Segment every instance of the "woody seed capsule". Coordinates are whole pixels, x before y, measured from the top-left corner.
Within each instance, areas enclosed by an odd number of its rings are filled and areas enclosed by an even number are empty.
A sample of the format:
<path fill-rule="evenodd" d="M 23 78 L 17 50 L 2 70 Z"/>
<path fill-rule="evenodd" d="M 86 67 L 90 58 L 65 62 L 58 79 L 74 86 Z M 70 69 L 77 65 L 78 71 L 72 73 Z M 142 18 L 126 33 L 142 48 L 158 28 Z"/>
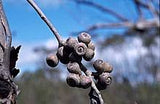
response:
<path fill-rule="evenodd" d="M 99 82 L 103 85 L 110 85 L 112 81 L 112 79 L 109 73 L 103 72 L 105 73 L 102 73 L 99 77 Z"/>
<path fill-rule="evenodd" d="M 66 41 L 66 47 L 70 48 L 74 48 L 75 46 L 78 42 L 75 38 L 69 37 Z"/>
<path fill-rule="evenodd" d="M 67 66 L 67 68 L 70 73 L 79 74 L 80 75 L 81 74 L 81 70 L 79 64 L 76 62 L 69 62 Z"/>
<path fill-rule="evenodd" d="M 93 59 L 95 53 L 94 52 L 92 49 L 87 48 L 87 50 L 83 57 L 86 61 L 91 61 L 89 60 Z"/>
<path fill-rule="evenodd" d="M 67 84 L 71 87 L 78 87 L 80 83 L 80 78 L 78 74 L 76 74 L 70 73 L 67 78 L 66 80 Z"/>
<path fill-rule="evenodd" d="M 87 45 L 88 47 L 88 48 L 93 50 L 94 52 L 95 50 L 95 44 L 94 46 L 93 42 L 91 42 Z"/>
<path fill-rule="evenodd" d="M 80 78 L 80 86 L 85 89 L 89 88 L 90 87 L 92 82 L 90 78 L 90 77 L 83 75 L 81 75 Z"/>
<path fill-rule="evenodd" d="M 59 60 L 57 56 L 55 55 L 51 54 L 47 56 L 46 60 L 47 64 L 51 67 L 54 67 L 58 65 Z"/>
<path fill-rule="evenodd" d="M 91 37 L 88 33 L 84 32 L 83 31 L 80 35 L 79 33 L 78 40 L 79 42 L 83 42 L 83 43 L 87 44 L 91 41 Z"/>
<path fill-rule="evenodd" d="M 97 72 L 101 73 L 104 72 L 103 64 L 104 64 L 103 60 L 97 59 L 99 60 L 96 60 L 93 64 L 93 66 Z"/>
<path fill-rule="evenodd" d="M 79 43 L 75 45 L 74 49 L 77 54 L 81 56 L 82 56 L 86 53 L 87 49 L 87 46 L 83 43 Z"/>
<path fill-rule="evenodd" d="M 69 62 L 69 56 L 67 52 L 65 50 L 64 46 L 60 47 L 59 47 L 57 51 L 57 54 L 56 54 L 59 59 L 61 63 L 66 64 Z"/>
<path fill-rule="evenodd" d="M 113 67 L 108 63 L 104 62 L 103 66 L 104 70 L 104 72 L 106 72 L 111 73 L 113 69 Z"/>

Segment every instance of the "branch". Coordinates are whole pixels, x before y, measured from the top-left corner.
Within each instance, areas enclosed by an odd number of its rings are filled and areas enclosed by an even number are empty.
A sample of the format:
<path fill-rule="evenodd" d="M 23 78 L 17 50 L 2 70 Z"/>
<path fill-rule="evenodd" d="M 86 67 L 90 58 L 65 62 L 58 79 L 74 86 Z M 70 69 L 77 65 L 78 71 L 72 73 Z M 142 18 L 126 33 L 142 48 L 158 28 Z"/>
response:
<path fill-rule="evenodd" d="M 151 4 L 150 3 L 144 3 L 144 2 L 142 2 L 142 0 L 136 0 L 139 4 L 141 6 L 147 9 L 149 9 L 151 11 L 151 13 L 153 12 L 153 13 L 155 13 L 156 15 L 159 15 L 159 10 L 156 10 L 156 9 L 153 10 L 154 7 L 153 7 L 152 2 L 150 1 L 149 2 L 151 2 Z M 151 10 L 150 9 L 151 9 Z M 153 11 L 154 11 L 154 12 Z"/>
<path fill-rule="evenodd" d="M 52 32 L 55 36 L 60 46 L 62 43 L 62 37 L 61 39 L 60 35 L 56 29 L 52 24 L 41 10 L 33 0 L 27 0 L 30 4 L 35 10 L 41 18 L 48 26 Z"/>
<path fill-rule="evenodd" d="M 134 26 L 134 24 L 129 22 L 123 22 L 121 23 L 98 23 L 91 26 L 86 30 L 89 31 L 93 31 L 99 29 L 112 28 L 119 28 L 132 27 Z"/>
<path fill-rule="evenodd" d="M 141 6 L 145 8 L 149 8 L 148 5 L 140 0 L 136 0 L 139 4 Z"/>
<path fill-rule="evenodd" d="M 142 10 L 141 10 L 140 6 L 140 2 L 139 1 L 141 0 L 134 0 L 135 5 L 139 16 L 139 19 L 142 20 L 144 19 Z"/>
<path fill-rule="evenodd" d="M 159 19 L 159 17 L 156 10 L 153 5 L 152 1 L 150 0 L 148 0 L 148 4 L 147 2 L 148 8 L 152 14 L 155 18 Z"/>
<path fill-rule="evenodd" d="M 93 31 L 99 29 L 114 28 L 130 28 L 145 29 L 147 28 L 158 27 L 159 29 L 160 25 L 159 21 L 160 22 L 158 19 L 149 19 L 151 20 L 147 20 L 139 21 L 135 23 L 128 22 L 114 23 L 98 23 L 91 26 L 86 30 L 89 31 Z"/>
<path fill-rule="evenodd" d="M 82 68 L 81 67 L 82 71 L 87 75 L 85 76 L 89 76 L 92 82 L 91 86 L 91 90 L 93 90 L 95 91 L 98 96 L 100 103 L 100 104 L 104 104 L 104 102 L 100 92 L 97 88 L 95 83 L 93 79 L 92 78 L 92 72 L 85 67 L 82 63 L 79 63 Z M 91 91 L 91 92 L 92 92 L 93 91 Z M 90 94 L 90 96 L 91 96 L 91 95 Z"/>
<path fill-rule="evenodd" d="M 72 0 L 78 3 L 90 6 L 97 9 L 101 11 L 112 15 L 118 19 L 122 21 L 128 21 L 128 19 L 119 14 L 114 11 L 112 11 L 112 10 L 102 6 L 103 5 L 100 5 L 91 1 L 81 0 Z"/>

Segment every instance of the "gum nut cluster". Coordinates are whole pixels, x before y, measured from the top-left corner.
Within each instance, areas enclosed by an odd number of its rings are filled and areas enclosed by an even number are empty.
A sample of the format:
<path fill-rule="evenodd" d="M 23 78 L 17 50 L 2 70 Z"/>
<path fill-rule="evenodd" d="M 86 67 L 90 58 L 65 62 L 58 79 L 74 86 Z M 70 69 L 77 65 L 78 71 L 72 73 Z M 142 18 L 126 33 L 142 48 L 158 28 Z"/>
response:
<path fill-rule="evenodd" d="M 95 70 L 96 70 L 98 75 L 97 82 L 97 86 L 99 90 L 103 90 L 106 89 L 107 86 L 111 84 L 112 80 L 112 78 L 110 74 L 112 72 L 113 68 L 109 63 L 102 61 L 104 60 L 97 59 L 99 60 L 94 61 L 93 66 Z"/>
<path fill-rule="evenodd" d="M 93 59 L 95 52 L 94 54 L 95 47 L 93 43 L 91 41 L 91 36 L 87 33 L 83 32 L 78 35 L 77 39 L 72 37 L 70 37 L 65 41 L 63 45 L 58 48 L 56 55 L 52 54 L 52 55 L 47 56 L 46 60 L 47 64 L 51 67 L 53 67 L 57 66 L 57 65 L 59 61 L 64 64 L 67 64 L 71 62 L 81 62 L 82 60 L 83 59 L 87 61 L 91 61 L 89 60 Z"/>
<path fill-rule="evenodd" d="M 93 59 L 95 52 L 95 47 L 93 43 L 91 41 L 91 36 L 87 33 L 83 32 L 78 35 L 77 39 L 72 37 L 69 37 L 65 42 L 64 40 L 63 45 L 59 46 L 59 47 L 56 54 L 51 54 L 47 56 L 46 60 L 47 64 L 51 67 L 55 67 L 58 65 L 59 61 L 62 63 L 67 65 L 67 69 L 69 73 L 69 74 L 66 79 L 67 84 L 71 87 L 76 87 L 83 88 L 85 89 L 90 87 L 92 82 L 91 78 L 87 76 L 82 74 L 83 69 L 84 70 L 81 63 L 82 59 L 87 60 L 85 61 L 90 61 Z M 112 71 L 112 66 L 102 60 L 96 60 L 93 65 L 93 66 L 97 72 L 98 76 L 98 77 L 94 79 L 97 80 L 97 87 L 101 89 L 105 89 L 103 88 L 100 87 L 109 85 L 111 81 L 111 77 L 108 78 L 108 74 Z"/>

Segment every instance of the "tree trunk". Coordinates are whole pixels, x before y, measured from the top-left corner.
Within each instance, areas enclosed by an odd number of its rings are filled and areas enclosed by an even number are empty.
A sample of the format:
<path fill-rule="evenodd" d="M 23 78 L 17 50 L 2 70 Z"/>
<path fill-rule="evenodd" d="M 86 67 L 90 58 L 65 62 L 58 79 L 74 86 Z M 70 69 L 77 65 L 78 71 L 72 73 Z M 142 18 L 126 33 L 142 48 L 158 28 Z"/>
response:
<path fill-rule="evenodd" d="M 5 16 L 5 14 L 3 10 L 2 0 L 0 0 L 0 103 L 5 104 L 16 104 L 15 99 L 17 95 L 17 87 L 13 81 L 13 77 L 11 73 L 10 64 L 10 58 L 11 42 L 11 33 L 9 29 L 9 24 L 8 26 L 7 20 Z"/>

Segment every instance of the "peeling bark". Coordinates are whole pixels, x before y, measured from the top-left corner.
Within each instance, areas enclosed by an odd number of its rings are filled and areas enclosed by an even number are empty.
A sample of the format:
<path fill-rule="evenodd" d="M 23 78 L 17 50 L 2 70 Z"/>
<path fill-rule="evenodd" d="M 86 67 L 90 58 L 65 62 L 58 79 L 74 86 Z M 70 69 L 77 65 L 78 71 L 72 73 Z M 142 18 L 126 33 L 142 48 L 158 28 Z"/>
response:
<path fill-rule="evenodd" d="M 13 78 L 14 78 L 11 72 L 12 69 L 9 68 L 11 68 L 10 63 L 11 59 L 10 61 L 12 55 L 10 55 L 11 51 L 11 40 L 12 42 L 11 34 L 7 20 L 5 14 L 3 10 L 2 0 L 0 0 L 0 102 L 3 104 L 16 104 L 16 101 L 15 100 L 18 93 L 18 89 L 17 85 L 13 82 Z M 14 56 L 18 55 L 18 51 L 16 55 L 14 55 Z M 11 62 L 15 63 L 14 61 Z M 15 58 L 17 58 L 16 56 Z M 14 64 L 13 66 L 15 66 Z M 19 49 L 18 50 L 19 52 Z"/>

